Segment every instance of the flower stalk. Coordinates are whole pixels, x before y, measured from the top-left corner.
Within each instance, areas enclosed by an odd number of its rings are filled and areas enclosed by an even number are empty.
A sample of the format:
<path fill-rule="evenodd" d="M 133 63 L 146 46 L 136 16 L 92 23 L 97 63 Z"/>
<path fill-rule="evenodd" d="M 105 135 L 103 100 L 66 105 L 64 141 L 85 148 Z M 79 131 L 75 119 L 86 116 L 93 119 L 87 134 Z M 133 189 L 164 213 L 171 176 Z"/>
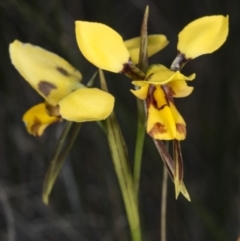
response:
<path fill-rule="evenodd" d="M 141 233 L 140 222 L 137 204 L 133 182 L 132 176 L 128 162 L 128 157 L 126 145 L 116 118 L 116 117 L 113 111 L 112 113 L 106 120 L 107 133 L 107 137 L 114 166 L 116 172 L 124 202 L 131 233 L 132 241 L 141 241 Z M 101 69 L 99 71 L 100 75 L 101 87 L 104 91 L 107 91 L 107 87 L 104 75 Z"/>
<path fill-rule="evenodd" d="M 146 102 L 139 99 L 136 99 L 138 117 L 137 122 L 137 133 L 135 150 L 134 161 L 134 167 L 133 174 L 134 186 L 136 197 L 138 203 L 139 187 L 141 170 L 142 156 L 145 137 L 145 122 Z M 143 19 L 141 30 L 140 39 L 139 63 L 139 69 L 143 72 L 145 72 L 148 66 L 148 34 L 147 27 L 149 12 L 149 8 L 147 5 Z"/>

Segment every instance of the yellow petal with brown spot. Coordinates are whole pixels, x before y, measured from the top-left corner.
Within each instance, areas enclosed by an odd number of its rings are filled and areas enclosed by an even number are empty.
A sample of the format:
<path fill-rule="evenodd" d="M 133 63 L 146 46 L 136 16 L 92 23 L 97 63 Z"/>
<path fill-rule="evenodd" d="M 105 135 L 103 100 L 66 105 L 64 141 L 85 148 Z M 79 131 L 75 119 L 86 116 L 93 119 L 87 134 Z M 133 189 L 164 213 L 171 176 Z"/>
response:
<path fill-rule="evenodd" d="M 114 103 L 114 97 L 110 94 L 99 89 L 95 88 L 79 88 L 71 93 L 61 100 L 59 102 L 59 108 L 60 106 L 59 112 L 62 117 L 67 120 L 72 121 L 79 122 L 92 121 L 96 121 L 106 119 L 111 113 L 113 109 Z"/>
<path fill-rule="evenodd" d="M 28 133 L 35 136 L 41 136 L 44 132 L 47 127 L 52 124 L 57 122 L 61 121 L 61 118 L 59 117 L 52 117 L 47 114 L 45 106 L 45 103 L 41 103 L 32 107 L 24 114 L 22 119 L 24 122 L 26 126 Z"/>
<path fill-rule="evenodd" d="M 124 64 L 128 63 L 130 55 L 128 51 L 124 44 L 122 37 L 114 30 L 106 25 L 100 23 L 81 21 L 75 21 L 75 29 L 77 41 L 80 50 L 86 59 L 93 64 L 99 68 L 113 72 L 120 72 L 123 70 Z"/>
<path fill-rule="evenodd" d="M 68 93 L 80 86 L 79 82 L 82 78 L 81 73 L 72 66 L 69 63 L 59 56 L 40 47 L 36 46 L 26 43 L 25 44 L 17 40 L 15 40 L 9 47 L 10 56 L 12 63 L 26 81 L 44 98 L 52 105 L 55 106 L 61 98 L 65 97 Z"/>
<path fill-rule="evenodd" d="M 150 105 L 148 109 L 147 128 L 147 133 L 152 137 L 155 139 L 164 140 L 170 140 L 175 139 L 176 133 L 176 128 L 174 120 L 170 109 L 169 106 L 165 106 L 161 109 L 160 110 L 156 109 L 153 105 Z"/>
<path fill-rule="evenodd" d="M 217 15 L 213 16 L 206 16 L 198 19 L 190 23 L 179 33 L 178 38 L 179 38 L 177 48 L 181 53 L 185 55 L 186 59 L 192 59 L 204 54 L 209 54 L 215 51 L 225 42 L 228 35 L 228 16 Z"/>
<path fill-rule="evenodd" d="M 165 97 L 165 94 L 162 88 L 159 85 L 154 87 L 155 88 L 151 94 L 150 92 L 147 101 L 148 108 L 147 125 L 147 133 L 155 139 L 164 140 L 168 140 L 175 139 L 176 133 L 176 127 L 174 119 Z"/>
<path fill-rule="evenodd" d="M 148 57 L 150 57 L 158 52 L 164 48 L 169 42 L 166 37 L 167 36 L 161 35 L 157 35 L 149 35 L 148 38 Z M 128 50 L 129 51 L 132 62 L 136 64 L 139 62 L 140 41 L 140 37 L 137 37 L 124 41 L 124 43 Z"/>
<path fill-rule="evenodd" d="M 170 109 L 175 123 L 176 129 L 176 134 L 175 139 L 180 140 L 184 140 L 186 137 L 186 124 L 184 120 L 176 108 L 174 104 L 170 102 L 169 105 L 170 103 Z"/>
<path fill-rule="evenodd" d="M 136 90 L 130 90 L 135 96 L 141 100 L 145 100 L 147 97 L 149 84 L 147 84 L 143 86 Z"/>

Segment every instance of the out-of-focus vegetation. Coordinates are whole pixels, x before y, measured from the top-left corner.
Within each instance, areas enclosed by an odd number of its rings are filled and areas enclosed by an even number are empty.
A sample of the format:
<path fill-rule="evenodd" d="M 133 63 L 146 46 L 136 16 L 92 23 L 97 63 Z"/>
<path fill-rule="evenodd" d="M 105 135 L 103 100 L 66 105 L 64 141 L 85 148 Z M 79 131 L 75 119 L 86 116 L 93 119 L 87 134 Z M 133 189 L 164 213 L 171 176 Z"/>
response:
<path fill-rule="evenodd" d="M 150 8 L 149 23 L 149 34 L 161 33 L 166 35 L 170 41 L 168 47 L 150 59 L 150 63 L 162 63 L 169 67 L 176 54 L 177 33 L 188 23 L 201 16 L 217 14 L 230 15 L 230 33 L 226 43 L 214 54 L 200 57 L 189 63 L 182 71 L 186 74 L 196 72 L 197 78 L 193 81 L 194 91 L 188 98 L 176 100 L 177 106 L 187 122 L 188 136 L 182 143 L 185 173 L 184 180 L 193 201 L 189 203 L 181 196 L 176 202 L 173 183 L 169 182 L 168 191 L 167 222 L 167 232 L 168 240 L 192 240 L 196 241 L 209 240 L 223 241 L 228 240 L 235 241 L 240 234 L 240 59 L 239 15 L 240 2 L 236 0 L 224 0 L 220 1 L 210 0 L 195 1 L 163 0 L 123 0 L 119 1 L 47 0 L 38 1 L 24 0 L 0 0 L 0 131 L 0 241 L 22 240 L 27 241 L 59 240 L 57 241 L 94 240 L 108 241 L 113 240 L 130 240 L 125 210 L 110 155 L 106 137 L 96 123 L 84 123 L 74 146 L 54 187 L 49 206 L 43 204 L 41 198 L 43 179 L 50 159 L 64 123 L 50 127 L 41 138 L 30 136 L 26 131 L 21 119 L 24 112 L 33 105 L 41 101 L 40 97 L 23 79 L 11 64 L 8 52 L 9 43 L 15 39 L 41 46 L 63 57 L 82 72 L 84 84 L 88 81 L 96 68 L 84 59 L 77 46 L 74 29 L 74 20 L 85 20 L 102 22 L 114 28 L 126 39 L 139 35 L 144 10 L 147 4 Z M 151 139 L 147 137 L 145 143 L 140 188 L 140 197 L 139 201 L 143 232 L 143 240 L 159 240 L 161 187 L 163 165 Z M 125 137 L 131 159 L 133 159 L 136 134 L 136 100 L 129 90 L 132 86 L 129 80 L 124 76 L 106 73 L 106 77 L 110 91 L 116 98 L 115 110 Z"/>

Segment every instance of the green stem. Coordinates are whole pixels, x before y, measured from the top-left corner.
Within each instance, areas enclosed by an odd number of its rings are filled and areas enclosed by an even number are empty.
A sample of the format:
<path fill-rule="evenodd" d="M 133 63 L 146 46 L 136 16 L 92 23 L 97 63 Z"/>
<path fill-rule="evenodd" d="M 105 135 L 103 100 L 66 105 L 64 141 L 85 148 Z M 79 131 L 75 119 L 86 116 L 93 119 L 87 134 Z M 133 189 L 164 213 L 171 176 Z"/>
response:
<path fill-rule="evenodd" d="M 138 115 L 137 128 L 137 134 L 135 150 L 134 163 L 133 177 L 134 183 L 134 187 L 136 196 L 137 204 L 138 202 L 139 186 L 141 170 L 142 157 L 145 134 L 146 133 L 145 128 L 145 117 L 146 101 L 142 101 L 138 99 L 137 100 L 137 111 Z M 144 15 L 141 28 L 141 32 L 139 58 L 139 69 L 144 72 L 147 70 L 148 64 L 148 48 L 147 50 L 148 42 L 148 36 L 147 27 L 149 12 L 149 8 L 147 5 Z"/>
<path fill-rule="evenodd" d="M 133 181 L 130 169 L 128 162 L 128 157 L 126 145 L 123 137 L 116 117 L 113 111 L 112 113 L 106 120 L 107 137 L 112 158 L 115 171 L 117 176 L 125 207 L 132 237 L 132 241 L 141 241 L 141 232 L 140 223 L 137 204 L 136 199 L 134 188 Z M 101 83 L 101 87 L 103 90 L 108 92 L 108 90 L 103 72 L 102 70 L 99 70 Z"/>
<path fill-rule="evenodd" d="M 122 142 L 122 138 L 115 132 L 119 127 L 116 121 L 116 118 L 113 112 L 110 117 L 106 120 L 108 128 L 108 140 L 110 148 L 114 166 L 118 179 L 123 198 L 130 227 L 132 239 L 132 241 L 141 241 L 141 234 L 139 216 L 138 211 L 132 179 L 129 167 L 124 157 L 126 150 L 119 150 L 119 145 L 114 146 L 110 143 L 117 143 Z"/>
<path fill-rule="evenodd" d="M 163 175 L 162 186 L 161 203 L 161 228 L 160 226 L 161 234 L 160 232 L 161 237 L 161 241 L 166 241 L 166 221 L 167 203 L 167 189 L 168 173 L 167 169 L 165 165 L 163 165 Z"/>

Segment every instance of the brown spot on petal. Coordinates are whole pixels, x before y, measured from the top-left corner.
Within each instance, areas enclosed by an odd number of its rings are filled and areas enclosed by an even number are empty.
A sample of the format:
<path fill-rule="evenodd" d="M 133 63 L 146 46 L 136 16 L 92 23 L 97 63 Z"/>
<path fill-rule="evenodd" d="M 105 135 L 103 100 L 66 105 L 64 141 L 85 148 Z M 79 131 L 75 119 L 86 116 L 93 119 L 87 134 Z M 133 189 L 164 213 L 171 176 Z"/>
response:
<path fill-rule="evenodd" d="M 57 86 L 52 83 L 49 82 L 44 80 L 41 80 L 38 85 L 38 88 L 40 92 L 42 92 L 45 97 L 46 97 L 50 94 L 53 89 L 57 89 Z"/>
<path fill-rule="evenodd" d="M 186 126 L 184 124 L 180 123 L 176 123 L 176 127 L 177 131 L 181 134 L 185 134 L 186 136 Z"/>
<path fill-rule="evenodd" d="M 166 133 L 167 131 L 164 124 L 163 124 L 159 122 L 155 123 L 153 127 L 148 133 L 150 136 L 154 137 L 155 134 L 160 132 L 161 133 Z"/>
<path fill-rule="evenodd" d="M 41 121 L 36 117 L 34 117 L 33 124 L 31 127 L 31 131 L 32 135 L 36 136 L 40 136 L 38 134 L 38 131 L 41 125 Z"/>
<path fill-rule="evenodd" d="M 67 70 L 61 67 L 57 67 L 56 69 L 63 75 L 66 76 L 70 76 L 70 75 Z"/>
<path fill-rule="evenodd" d="M 47 114 L 50 116 L 55 116 L 59 117 L 60 116 L 59 109 L 60 109 L 58 105 L 57 106 L 53 106 L 47 103 L 45 103 Z"/>

